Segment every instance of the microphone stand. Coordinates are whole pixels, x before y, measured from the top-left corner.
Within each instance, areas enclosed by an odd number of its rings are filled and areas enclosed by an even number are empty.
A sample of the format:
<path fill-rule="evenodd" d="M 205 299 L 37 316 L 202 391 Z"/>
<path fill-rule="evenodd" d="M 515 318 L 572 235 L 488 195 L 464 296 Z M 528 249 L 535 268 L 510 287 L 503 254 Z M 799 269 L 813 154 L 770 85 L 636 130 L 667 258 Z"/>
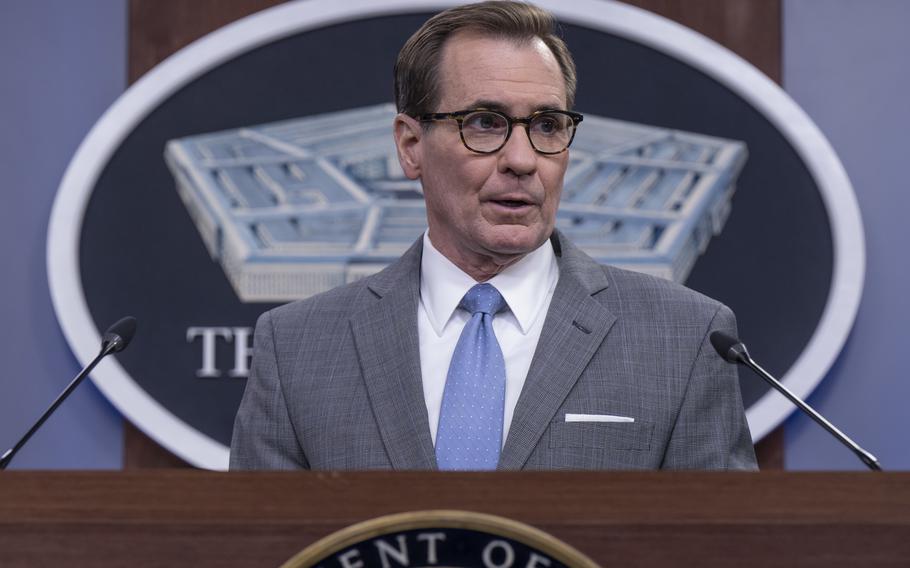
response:
<path fill-rule="evenodd" d="M 0 457 L 0 470 L 4 470 L 18 451 L 26 444 L 31 437 L 57 408 L 80 384 L 103 358 L 111 353 L 123 349 L 128 341 L 116 334 L 106 335 L 99 353 L 69 384 L 64 390 L 53 402 L 35 423 L 17 443 Z"/>
<path fill-rule="evenodd" d="M 865 450 L 837 428 L 810 406 L 804 402 L 753 360 L 743 344 L 742 349 L 736 349 L 735 355 L 737 360 L 751 369 L 772 387 L 782 394 L 815 421 L 856 454 L 863 463 L 873 471 L 882 471 L 880 464 L 875 456 Z"/>

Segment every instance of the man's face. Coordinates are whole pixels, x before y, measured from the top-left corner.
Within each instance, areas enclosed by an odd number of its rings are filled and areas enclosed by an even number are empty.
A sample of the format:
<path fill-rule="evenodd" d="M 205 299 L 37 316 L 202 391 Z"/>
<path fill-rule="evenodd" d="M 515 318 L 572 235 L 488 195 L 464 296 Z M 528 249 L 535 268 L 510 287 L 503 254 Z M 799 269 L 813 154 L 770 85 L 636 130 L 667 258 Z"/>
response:
<path fill-rule="evenodd" d="M 504 147 L 492 154 L 481 154 L 470 151 L 462 144 L 456 120 L 437 121 L 425 130 L 415 122 L 399 118 L 396 122 L 396 134 L 401 162 L 406 174 L 421 180 L 426 200 L 430 238 L 434 246 L 470 275 L 489 277 L 543 243 L 552 232 L 568 160 L 568 152 L 552 155 L 538 154 L 531 146 L 524 125 L 516 125 Z M 523 117 L 542 109 L 566 109 L 565 82 L 555 57 L 540 39 L 521 43 L 462 32 L 449 38 L 444 45 L 440 68 L 439 103 L 434 112 L 450 112 L 478 108 L 494 109 L 515 117 Z"/>

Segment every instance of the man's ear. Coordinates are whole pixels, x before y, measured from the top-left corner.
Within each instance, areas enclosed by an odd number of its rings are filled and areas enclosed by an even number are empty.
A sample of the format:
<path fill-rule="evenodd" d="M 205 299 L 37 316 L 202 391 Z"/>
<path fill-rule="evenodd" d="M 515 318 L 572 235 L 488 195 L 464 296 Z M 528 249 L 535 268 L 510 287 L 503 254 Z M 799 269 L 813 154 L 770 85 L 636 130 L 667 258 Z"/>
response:
<path fill-rule="evenodd" d="M 415 118 L 399 113 L 396 117 L 393 125 L 394 135 L 399 161 L 403 171 L 409 179 L 416 179 L 420 178 L 421 152 L 421 140 L 423 133 L 422 125 Z"/>

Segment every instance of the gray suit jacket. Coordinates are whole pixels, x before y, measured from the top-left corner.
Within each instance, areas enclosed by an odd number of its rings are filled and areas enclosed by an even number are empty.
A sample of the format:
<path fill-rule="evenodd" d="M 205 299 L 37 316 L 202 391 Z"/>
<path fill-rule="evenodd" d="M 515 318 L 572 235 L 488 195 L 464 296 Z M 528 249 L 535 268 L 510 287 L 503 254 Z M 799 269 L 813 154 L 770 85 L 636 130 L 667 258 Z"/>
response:
<path fill-rule="evenodd" d="M 551 239 L 558 258 L 560 276 L 500 460 L 499 469 L 755 469 L 756 463 L 742 404 L 736 369 L 716 355 L 707 338 L 714 329 L 736 334 L 734 315 L 726 306 L 672 282 L 597 264 L 558 233 Z M 230 469 L 433 469 L 437 468 L 422 389 L 417 328 L 421 247 L 420 239 L 398 261 L 374 276 L 262 314 L 256 326 L 252 370 L 234 426 Z M 635 418 L 633 423 L 565 422 L 565 414 L 613 414 Z"/>

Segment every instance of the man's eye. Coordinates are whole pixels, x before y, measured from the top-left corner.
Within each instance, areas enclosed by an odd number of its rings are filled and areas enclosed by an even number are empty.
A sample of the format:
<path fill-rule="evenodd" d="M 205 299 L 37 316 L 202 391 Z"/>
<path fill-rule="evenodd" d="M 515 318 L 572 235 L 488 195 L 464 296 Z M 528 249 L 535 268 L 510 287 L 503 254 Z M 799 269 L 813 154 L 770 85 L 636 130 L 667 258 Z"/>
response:
<path fill-rule="evenodd" d="M 465 120 L 465 127 L 477 130 L 495 130 L 504 129 L 506 126 L 506 121 L 499 115 L 491 113 L 477 113 L 466 116 Z"/>
<path fill-rule="evenodd" d="M 550 116 L 541 116 L 534 120 L 533 127 L 534 129 L 543 134 L 555 134 L 562 130 L 564 126 L 562 122 L 558 117 Z"/>

